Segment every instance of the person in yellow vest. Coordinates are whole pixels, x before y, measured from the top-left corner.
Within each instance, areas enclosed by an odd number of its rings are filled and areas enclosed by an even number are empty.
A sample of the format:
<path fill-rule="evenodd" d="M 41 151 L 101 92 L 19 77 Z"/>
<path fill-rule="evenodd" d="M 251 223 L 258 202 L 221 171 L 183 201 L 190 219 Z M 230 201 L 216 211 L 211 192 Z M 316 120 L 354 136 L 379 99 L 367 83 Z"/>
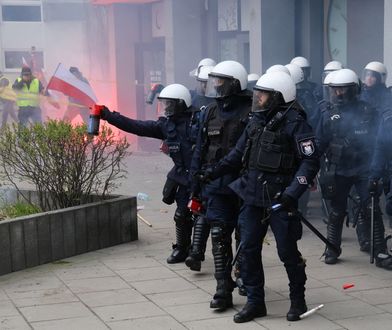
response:
<path fill-rule="evenodd" d="M 14 121 L 18 123 L 18 119 L 15 110 L 16 93 L 11 88 L 9 80 L 5 77 L 0 70 L 0 108 L 2 112 L 2 122 L 1 127 L 3 128 L 7 122 L 8 116 L 11 116 Z"/>
<path fill-rule="evenodd" d="M 19 108 L 18 115 L 19 123 L 22 125 L 26 125 L 30 118 L 33 123 L 42 121 L 41 111 L 40 106 L 40 94 L 43 94 L 44 89 L 42 84 L 37 78 L 32 75 L 32 70 L 28 67 L 23 67 L 21 72 L 21 76 L 17 78 L 12 87 L 16 93 L 17 97 L 16 101 Z"/>

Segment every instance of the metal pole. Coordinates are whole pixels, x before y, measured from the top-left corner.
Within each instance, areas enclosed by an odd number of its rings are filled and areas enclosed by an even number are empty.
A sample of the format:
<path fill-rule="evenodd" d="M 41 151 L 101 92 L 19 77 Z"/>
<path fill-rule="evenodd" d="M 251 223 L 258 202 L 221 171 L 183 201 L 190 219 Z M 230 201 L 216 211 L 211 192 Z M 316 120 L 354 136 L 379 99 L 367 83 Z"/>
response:
<path fill-rule="evenodd" d="M 374 215 L 375 199 L 373 193 L 371 196 L 371 210 L 370 229 L 370 263 L 373 264 L 374 262 Z"/>

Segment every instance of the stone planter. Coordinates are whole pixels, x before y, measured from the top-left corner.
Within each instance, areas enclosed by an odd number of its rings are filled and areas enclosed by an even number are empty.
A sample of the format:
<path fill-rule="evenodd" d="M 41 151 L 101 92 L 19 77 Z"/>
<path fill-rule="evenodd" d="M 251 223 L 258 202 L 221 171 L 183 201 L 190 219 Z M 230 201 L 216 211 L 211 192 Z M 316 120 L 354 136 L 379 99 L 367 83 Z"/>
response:
<path fill-rule="evenodd" d="M 54 261 L 91 251 L 116 245 L 138 239 L 137 214 L 137 206 L 136 197 L 120 196 L 112 196 L 105 200 L 68 208 L 0 221 L 0 275 Z M 8 193 L 7 202 L 16 201 L 19 197 L 16 192 Z M 36 197 L 35 192 L 27 192 L 32 201 Z"/>

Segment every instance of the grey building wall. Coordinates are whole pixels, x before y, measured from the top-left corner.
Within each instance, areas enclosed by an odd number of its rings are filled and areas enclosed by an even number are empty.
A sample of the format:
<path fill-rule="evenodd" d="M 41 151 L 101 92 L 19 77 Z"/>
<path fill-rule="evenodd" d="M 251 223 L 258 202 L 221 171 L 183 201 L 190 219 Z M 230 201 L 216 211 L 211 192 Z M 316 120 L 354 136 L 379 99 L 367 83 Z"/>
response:
<path fill-rule="evenodd" d="M 323 37 L 324 33 L 324 0 L 295 0 L 295 27 L 296 31 L 295 36 L 295 56 L 304 56 L 309 60 L 312 68 L 312 80 L 318 83 L 321 78 L 321 73 L 323 69 L 325 60 L 324 59 L 323 45 L 324 41 Z"/>
<path fill-rule="evenodd" d="M 269 66 L 276 64 L 287 64 L 295 54 L 295 19 L 294 15 L 295 9 L 295 1 L 289 0 L 261 0 L 261 24 L 262 46 L 262 68 L 263 74 Z"/>
<path fill-rule="evenodd" d="M 388 86 L 392 84 L 392 1 L 384 1 L 384 38 L 383 42 L 384 46 L 384 62 L 387 67 L 389 74 L 387 78 L 387 84 Z"/>
<path fill-rule="evenodd" d="M 384 50 L 384 0 L 347 0 L 347 23 L 347 66 L 352 69 L 360 75 L 364 66 L 371 61 L 379 61 L 383 62 Z"/>
<path fill-rule="evenodd" d="M 204 1 L 186 0 L 172 0 L 173 45 L 174 81 L 167 81 L 173 84 L 173 82 L 180 83 L 192 88 L 195 84 L 194 79 L 189 76 L 189 71 L 196 67 L 203 55 L 202 50 L 204 42 L 202 39 L 203 13 L 205 10 L 203 7 Z"/>

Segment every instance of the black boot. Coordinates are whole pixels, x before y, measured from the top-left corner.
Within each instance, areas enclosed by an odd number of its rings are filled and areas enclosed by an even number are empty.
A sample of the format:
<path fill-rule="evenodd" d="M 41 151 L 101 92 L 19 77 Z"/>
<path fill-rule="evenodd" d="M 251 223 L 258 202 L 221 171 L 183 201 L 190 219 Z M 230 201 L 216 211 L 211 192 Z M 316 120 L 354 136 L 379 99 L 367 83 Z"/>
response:
<path fill-rule="evenodd" d="M 374 250 L 375 256 L 376 266 L 388 270 L 392 270 L 392 256 L 388 254 L 386 241 L 385 237 L 385 229 L 382 218 L 381 214 L 381 210 L 376 206 L 375 210 L 374 219 Z"/>
<path fill-rule="evenodd" d="M 231 279 L 217 279 L 217 285 L 216 292 L 213 297 L 213 298 L 210 302 L 210 308 L 212 309 L 216 309 L 220 311 L 224 311 L 228 308 L 233 307 L 233 303 L 232 294 L 233 291 L 236 286 L 234 281 L 230 278 Z"/>
<path fill-rule="evenodd" d="M 217 309 L 222 311 L 233 306 L 232 297 L 232 292 L 235 287 L 235 283 L 231 277 L 231 263 L 232 259 L 231 238 L 232 229 L 220 222 L 211 224 L 211 229 L 212 249 L 215 267 L 215 277 L 217 281 L 217 286 L 216 291 L 210 303 L 210 308 Z"/>
<path fill-rule="evenodd" d="M 246 304 L 241 311 L 236 314 L 235 314 L 233 319 L 235 323 L 241 323 L 248 322 L 258 317 L 263 317 L 267 315 L 267 311 L 266 308 L 265 303 L 258 305 L 253 304 L 249 303 L 246 303 Z"/>
<path fill-rule="evenodd" d="M 234 266 L 234 273 L 236 285 L 238 288 L 238 294 L 242 296 L 247 296 L 247 293 L 241 277 L 241 272 L 242 254 L 240 250 L 237 256 L 236 262 Z M 236 249 L 238 252 L 238 248 L 240 244 L 240 232 L 238 226 L 235 231 Z"/>
<path fill-rule="evenodd" d="M 182 211 L 182 212 L 177 209 L 174 216 L 174 219 L 176 223 L 176 244 L 173 244 L 173 250 L 171 254 L 167 259 L 167 263 L 170 264 L 184 262 L 188 254 L 191 240 L 192 226 L 191 218 L 191 214 L 186 211 Z"/>
<path fill-rule="evenodd" d="M 360 247 L 360 251 L 365 252 L 369 252 L 370 250 L 370 224 L 369 217 L 364 215 L 362 211 L 358 214 L 358 218 L 356 226 L 356 231 Z"/>
<path fill-rule="evenodd" d="M 306 300 L 300 300 L 298 301 L 291 301 L 290 309 L 289 310 L 286 316 L 286 319 L 289 321 L 296 321 L 300 320 L 300 315 L 306 312 L 307 311 L 307 307 L 305 301 Z"/>
<path fill-rule="evenodd" d="M 305 284 L 307 279 L 305 271 L 306 264 L 304 259 L 300 255 L 297 265 L 285 264 L 286 271 L 288 275 L 289 281 L 290 297 L 291 305 L 286 317 L 288 321 L 296 321 L 300 319 L 299 316 L 308 310 L 305 301 Z"/>
<path fill-rule="evenodd" d="M 191 270 L 196 271 L 201 271 L 201 262 L 205 260 L 205 252 L 207 240 L 209 235 L 210 227 L 205 217 L 199 216 L 195 221 L 193 232 L 193 240 L 189 254 L 185 261 L 186 266 L 188 266 Z"/>
<path fill-rule="evenodd" d="M 327 229 L 327 237 L 329 241 L 337 247 L 340 247 L 341 243 L 341 239 L 344 220 L 345 214 L 339 214 L 334 211 L 330 213 Z M 325 255 L 325 264 L 336 264 L 338 258 L 340 254 L 338 254 L 334 251 L 330 249 L 326 248 Z"/>

